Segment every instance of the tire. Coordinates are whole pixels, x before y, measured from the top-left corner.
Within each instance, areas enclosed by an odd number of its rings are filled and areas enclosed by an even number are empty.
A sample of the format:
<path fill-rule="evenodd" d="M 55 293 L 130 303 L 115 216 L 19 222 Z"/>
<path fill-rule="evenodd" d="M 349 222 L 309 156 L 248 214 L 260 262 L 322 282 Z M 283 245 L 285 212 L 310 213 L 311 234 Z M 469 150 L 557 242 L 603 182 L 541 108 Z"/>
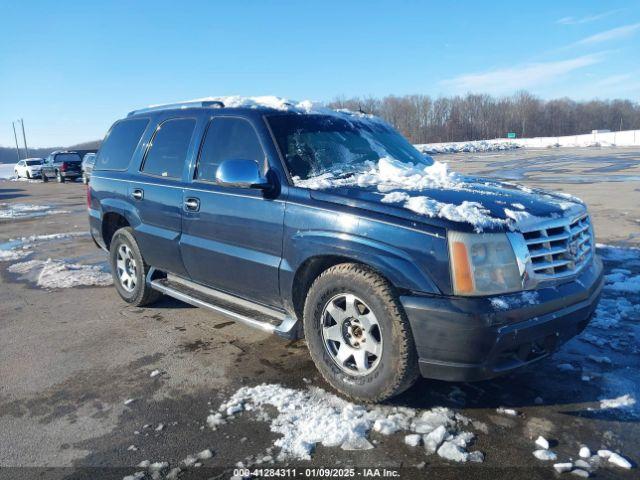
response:
<path fill-rule="evenodd" d="M 26 176 L 27 179 L 31 179 L 31 176 L 29 171 L 27 169 Z"/>
<path fill-rule="evenodd" d="M 45 183 L 47 183 L 49 180 L 47 176 L 44 172 L 41 173 L 42 177 L 42 181 Z"/>
<path fill-rule="evenodd" d="M 130 227 L 125 227 L 116 231 L 110 243 L 110 263 L 114 284 L 119 295 L 126 302 L 136 306 L 142 306 L 149 305 L 155 302 L 163 295 L 159 292 L 154 290 L 145 282 L 150 266 L 145 263 L 136 240 Z M 133 263 L 127 263 L 127 250 Z M 125 280 L 127 276 L 129 280 Z"/>
<path fill-rule="evenodd" d="M 17 179 L 21 178 L 20 177 L 20 176 L 17 170 L 14 170 L 14 173 Z"/>
<path fill-rule="evenodd" d="M 82 178 L 82 183 L 86 185 L 89 183 L 89 179 L 85 176 L 87 175 L 83 175 Z"/>
<path fill-rule="evenodd" d="M 66 180 L 65 177 L 62 176 L 60 172 L 56 172 L 56 176 L 58 184 L 59 183 L 65 183 Z"/>
<path fill-rule="evenodd" d="M 343 394 L 354 399 L 369 402 L 380 402 L 399 394 L 413 385 L 418 377 L 418 361 L 414 341 L 408 320 L 394 289 L 385 279 L 364 265 L 345 263 L 330 268 L 321 274 L 313 283 L 306 298 L 303 318 L 305 335 L 311 357 L 326 381 Z M 346 346 L 345 352 L 355 352 L 348 358 L 340 352 Z M 357 308 L 357 312 L 346 306 L 348 301 Z M 341 340 L 335 342 L 337 331 Z M 361 359 L 359 365 L 356 361 L 356 355 Z M 378 356 L 371 352 L 379 352 Z"/>

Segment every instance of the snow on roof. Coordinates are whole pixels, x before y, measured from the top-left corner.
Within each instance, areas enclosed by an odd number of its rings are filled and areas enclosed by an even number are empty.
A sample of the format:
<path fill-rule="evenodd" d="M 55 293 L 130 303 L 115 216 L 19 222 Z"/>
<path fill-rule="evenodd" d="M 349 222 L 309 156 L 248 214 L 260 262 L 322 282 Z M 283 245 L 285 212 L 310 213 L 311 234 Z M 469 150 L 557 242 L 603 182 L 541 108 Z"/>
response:
<path fill-rule="evenodd" d="M 309 100 L 298 101 L 276 96 L 244 96 L 234 95 L 232 96 L 216 96 L 204 97 L 185 101 L 166 104 L 158 104 L 150 105 L 147 109 L 137 110 L 136 112 L 143 111 L 148 109 L 159 110 L 166 108 L 186 108 L 207 102 L 221 102 L 225 108 L 233 108 L 270 109 L 287 112 L 306 114 L 314 114 L 335 115 L 347 118 L 357 117 L 363 119 L 382 120 L 373 115 L 360 112 L 356 112 L 346 109 L 332 109 L 325 106 L 320 102 Z"/>

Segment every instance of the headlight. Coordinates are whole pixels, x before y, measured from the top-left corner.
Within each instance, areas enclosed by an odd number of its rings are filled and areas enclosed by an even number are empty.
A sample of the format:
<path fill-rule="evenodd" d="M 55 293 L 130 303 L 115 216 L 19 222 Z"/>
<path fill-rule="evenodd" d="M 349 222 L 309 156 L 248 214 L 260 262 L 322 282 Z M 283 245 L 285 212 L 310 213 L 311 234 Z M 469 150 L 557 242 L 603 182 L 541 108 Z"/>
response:
<path fill-rule="evenodd" d="M 478 234 L 449 231 L 448 239 L 451 262 L 451 273 L 455 295 L 486 295 L 499 294 L 522 290 L 523 288 L 522 278 L 511 243 L 505 233 Z"/>

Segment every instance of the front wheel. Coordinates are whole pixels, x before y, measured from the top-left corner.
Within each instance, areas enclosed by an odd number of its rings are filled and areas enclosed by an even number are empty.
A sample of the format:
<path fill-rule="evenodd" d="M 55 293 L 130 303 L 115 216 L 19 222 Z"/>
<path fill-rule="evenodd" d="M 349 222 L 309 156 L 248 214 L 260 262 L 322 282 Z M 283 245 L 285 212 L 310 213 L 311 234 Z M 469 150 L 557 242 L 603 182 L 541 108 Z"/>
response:
<path fill-rule="evenodd" d="M 27 179 L 31 179 L 31 175 L 29 171 L 27 171 L 26 176 Z"/>
<path fill-rule="evenodd" d="M 86 185 L 89 183 L 89 180 L 86 175 L 83 175 L 82 178 L 82 183 Z"/>
<path fill-rule="evenodd" d="M 154 290 L 145 282 L 150 266 L 145 263 L 136 240 L 130 227 L 125 227 L 116 231 L 110 243 L 110 262 L 113 279 L 116 289 L 123 300 L 136 306 L 142 306 L 152 304 L 163 295 L 159 292 Z"/>
<path fill-rule="evenodd" d="M 393 288 L 387 281 L 375 272 L 363 265 L 346 263 L 335 266 L 327 270 L 317 278 L 310 289 L 305 303 L 304 316 L 305 335 L 312 359 L 324 377 L 335 389 L 348 396 L 358 400 L 373 402 L 383 401 L 404 391 L 414 383 L 418 376 L 417 354 L 408 320 Z"/>

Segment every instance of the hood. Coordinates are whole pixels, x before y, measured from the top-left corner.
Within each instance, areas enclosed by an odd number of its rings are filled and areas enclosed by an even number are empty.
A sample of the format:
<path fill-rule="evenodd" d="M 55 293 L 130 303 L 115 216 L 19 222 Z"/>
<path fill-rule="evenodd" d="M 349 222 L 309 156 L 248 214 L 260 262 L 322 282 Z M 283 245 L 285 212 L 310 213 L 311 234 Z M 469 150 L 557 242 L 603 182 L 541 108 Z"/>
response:
<path fill-rule="evenodd" d="M 457 176 L 457 182 L 451 185 L 423 188 L 419 190 L 396 188 L 386 185 L 382 188 L 377 185 L 345 185 L 311 191 L 310 196 L 317 200 L 371 210 L 386 214 L 416 221 L 421 221 L 437 226 L 465 231 L 487 232 L 494 231 L 513 231 L 526 230 L 529 225 L 538 223 L 547 219 L 574 216 L 587 210 L 581 200 L 571 196 L 483 178 Z"/>

